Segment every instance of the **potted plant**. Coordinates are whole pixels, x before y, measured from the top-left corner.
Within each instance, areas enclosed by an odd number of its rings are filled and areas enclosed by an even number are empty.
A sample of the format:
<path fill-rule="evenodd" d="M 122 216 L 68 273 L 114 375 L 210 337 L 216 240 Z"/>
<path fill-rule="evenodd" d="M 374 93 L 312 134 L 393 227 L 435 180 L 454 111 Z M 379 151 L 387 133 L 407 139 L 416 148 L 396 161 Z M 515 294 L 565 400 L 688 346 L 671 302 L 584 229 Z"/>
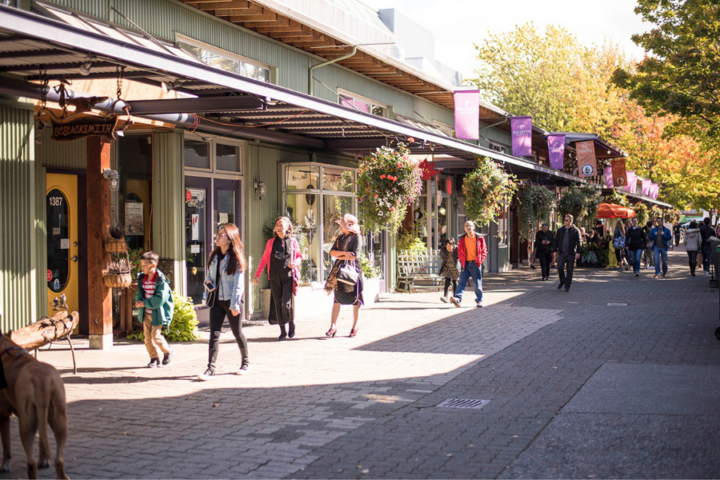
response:
<path fill-rule="evenodd" d="M 506 173 L 498 166 L 496 162 L 487 157 L 477 157 L 478 167 L 465 176 L 462 187 L 465 198 L 465 207 L 468 218 L 476 222 L 478 227 L 487 225 L 496 219 L 504 207 L 506 200 L 510 200 L 517 189 L 514 176 Z"/>
<path fill-rule="evenodd" d="M 197 327 L 199 323 L 197 317 L 192 298 L 183 296 L 174 291 L 172 293 L 174 305 L 172 321 L 168 328 L 163 332 L 165 337 L 168 342 L 191 342 L 200 338 Z M 129 334 L 128 339 L 144 341 L 144 332 L 141 330 L 136 333 Z"/>
<path fill-rule="evenodd" d="M 636 217 L 640 226 L 645 225 L 648 220 L 649 216 L 649 212 L 648 207 L 644 204 L 640 202 L 630 208 L 636 213 Z"/>
<path fill-rule="evenodd" d="M 127 250 L 127 246 L 126 241 L 124 237 L 124 226 L 117 224 L 110 228 L 110 238 L 105 239 L 104 244 L 105 251 L 111 253 L 125 253 Z"/>
<path fill-rule="evenodd" d="M 132 268 L 127 259 L 121 259 L 116 261 L 111 261 L 103 272 L 103 283 L 109 288 L 128 288 L 132 283 L 132 276 L 131 274 Z"/>

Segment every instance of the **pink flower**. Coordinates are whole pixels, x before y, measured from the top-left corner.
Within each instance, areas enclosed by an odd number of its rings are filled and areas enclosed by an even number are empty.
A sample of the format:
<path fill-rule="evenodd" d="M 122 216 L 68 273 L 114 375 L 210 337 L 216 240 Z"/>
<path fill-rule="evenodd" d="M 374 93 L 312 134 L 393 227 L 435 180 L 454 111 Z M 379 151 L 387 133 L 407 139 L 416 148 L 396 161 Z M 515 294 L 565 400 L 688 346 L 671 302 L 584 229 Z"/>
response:
<path fill-rule="evenodd" d="M 402 164 L 400 163 L 397 164 L 398 168 L 402 168 Z"/>
<path fill-rule="evenodd" d="M 380 177 L 380 179 L 384 179 L 386 178 L 386 174 L 382 174 Z"/>
<path fill-rule="evenodd" d="M 415 142 L 415 139 L 412 137 L 408 137 L 408 142 L 413 143 Z"/>
<path fill-rule="evenodd" d="M 390 211 L 393 212 L 395 211 L 395 208 L 394 207 L 390 207 Z"/>

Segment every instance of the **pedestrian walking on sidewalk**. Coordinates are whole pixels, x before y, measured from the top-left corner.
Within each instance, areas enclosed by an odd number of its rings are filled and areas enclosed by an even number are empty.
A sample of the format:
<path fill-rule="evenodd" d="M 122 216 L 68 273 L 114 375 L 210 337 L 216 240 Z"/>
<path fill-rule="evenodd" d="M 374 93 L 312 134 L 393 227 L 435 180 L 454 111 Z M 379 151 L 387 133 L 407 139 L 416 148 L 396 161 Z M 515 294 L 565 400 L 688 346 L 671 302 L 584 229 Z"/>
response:
<path fill-rule="evenodd" d="M 618 272 L 622 272 L 623 270 L 624 251 L 626 238 L 626 232 L 622 220 L 618 219 L 616 225 L 614 232 L 613 239 L 613 247 L 616 256 L 618 268 Z"/>
<path fill-rule="evenodd" d="M 298 241 L 293 237 L 294 227 L 289 217 L 284 216 L 276 218 L 274 225 L 274 236 L 267 243 L 253 281 L 255 285 L 259 285 L 259 278 L 267 265 L 271 292 L 269 323 L 279 325 L 280 331 L 279 341 L 294 337 L 296 333 L 296 327 L 294 321 L 294 298 L 295 290 L 300 274 L 300 264 L 302 260 Z"/>
<path fill-rule="evenodd" d="M 661 270 L 662 272 L 662 277 L 666 277 L 668 269 L 668 257 L 667 253 L 672 237 L 670 230 L 668 228 L 664 227 L 662 218 L 658 218 L 656 221 L 656 225 L 651 231 L 650 238 L 653 242 L 653 247 L 655 267 L 655 273 L 654 278 L 661 278 Z"/>
<path fill-rule="evenodd" d="M 649 234 L 652 229 L 653 225 L 653 221 L 648 221 L 643 229 L 645 234 L 645 247 L 643 257 L 644 266 L 646 269 L 650 269 L 654 267 L 654 261 L 652 247 L 653 249 L 653 241 L 649 239 Z"/>
<path fill-rule="evenodd" d="M 449 302 L 449 298 L 448 294 L 450 285 L 452 284 L 452 296 L 454 296 L 457 288 L 457 280 L 459 277 L 461 269 L 458 254 L 458 252 L 454 238 L 450 238 L 445 241 L 445 247 L 440 250 L 441 263 L 440 274 L 444 279 L 444 294 L 440 301 L 447 303 Z"/>
<path fill-rule="evenodd" d="M 244 301 L 245 285 L 244 272 L 246 268 L 246 263 L 238 229 L 236 225 L 228 223 L 221 226 L 216 237 L 216 247 L 212 252 L 208 261 L 208 268 L 205 280 L 205 285 L 211 299 L 210 319 L 209 359 L 206 371 L 198 375 L 198 379 L 204 381 L 214 378 L 216 373 L 216 365 L 219 349 L 219 342 L 222 331 L 222 327 L 226 317 L 240 350 L 241 358 L 241 364 L 236 373 L 241 376 L 249 371 L 248 343 L 242 331 L 241 305 Z"/>
<path fill-rule="evenodd" d="M 705 276 L 710 276 L 711 251 L 710 238 L 714 236 L 714 232 L 715 233 L 710 225 L 710 217 L 704 217 L 703 224 L 700 228 L 700 232 L 702 240 L 701 248 L 702 252 L 703 262 L 703 268 Z"/>
<path fill-rule="evenodd" d="M 159 257 L 156 253 L 149 251 L 142 254 L 140 262 L 142 271 L 138 278 L 138 290 L 135 297 L 135 307 L 140 309 L 139 316 L 142 320 L 145 346 L 150 356 L 150 362 L 147 368 L 154 368 L 168 365 L 172 361 L 173 351 L 162 334 L 163 327 L 169 327 L 172 321 L 174 310 L 174 302 L 172 296 L 172 291 L 168 280 L 157 268 Z M 159 351 L 163 352 L 163 359 L 160 363 Z"/>
<path fill-rule="evenodd" d="M 537 250 L 537 257 L 539 258 L 541 266 L 542 280 L 545 281 L 549 280 L 550 272 L 550 267 L 552 260 L 552 252 L 554 241 L 554 234 L 549 229 L 548 223 L 542 223 L 541 230 L 536 233 L 535 243 Z"/>
<path fill-rule="evenodd" d="M 353 305 L 353 325 L 350 332 L 349 337 L 355 337 L 358 332 L 358 324 L 361 308 L 364 304 L 363 294 L 364 280 L 359 260 L 362 244 L 358 219 L 354 215 L 346 214 L 339 221 L 341 233 L 336 239 L 330 250 L 330 256 L 337 258 L 332 267 L 325 285 L 325 292 L 334 294 L 334 300 L 331 317 L 331 326 L 325 336 L 334 337 L 338 331 L 336 326 L 340 311 L 341 305 Z"/>
<path fill-rule="evenodd" d="M 570 292 L 574 267 L 576 260 L 580 258 L 580 251 L 582 242 L 580 229 L 573 225 L 574 216 L 567 214 L 564 219 L 564 226 L 559 229 L 556 234 L 553 246 L 553 252 L 556 257 L 560 283 L 559 282 L 558 289 L 565 287 L 565 292 Z M 567 265 L 567 274 L 564 272 Z"/>
<path fill-rule="evenodd" d="M 685 234 L 684 243 L 688 257 L 691 276 L 695 276 L 695 272 L 697 263 L 697 256 L 702 244 L 702 238 L 696 221 L 692 221 L 689 226 Z"/>
<path fill-rule="evenodd" d="M 680 240 L 680 226 L 678 222 L 674 222 L 673 229 L 673 233 L 675 242 L 675 246 L 679 246 Z"/>
<path fill-rule="evenodd" d="M 472 277 L 475 289 L 475 297 L 476 307 L 482 308 L 483 293 L 482 288 L 482 264 L 487 256 L 487 248 L 486 243 L 483 237 L 475 232 L 475 224 L 471 221 L 466 221 L 464 225 L 465 233 L 458 238 L 458 255 L 461 266 L 461 271 L 457 288 L 455 294 L 450 300 L 458 307 L 461 307 L 462 297 L 468 281 Z"/>
<path fill-rule="evenodd" d="M 646 240 L 645 233 L 641 227 L 638 224 L 637 218 L 633 218 L 631 228 L 626 233 L 625 248 L 629 251 L 633 269 L 635 276 L 638 277 L 639 275 L 641 263 L 641 258 L 646 246 Z"/>

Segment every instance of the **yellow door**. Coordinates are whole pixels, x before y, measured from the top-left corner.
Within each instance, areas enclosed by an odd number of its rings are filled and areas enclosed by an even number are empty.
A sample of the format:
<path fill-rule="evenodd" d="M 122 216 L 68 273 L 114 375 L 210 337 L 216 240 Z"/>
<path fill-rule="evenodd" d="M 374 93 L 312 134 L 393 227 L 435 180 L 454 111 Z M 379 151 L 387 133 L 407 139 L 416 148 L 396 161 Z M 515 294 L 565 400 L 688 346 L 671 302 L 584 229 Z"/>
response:
<path fill-rule="evenodd" d="M 47 174 L 46 178 L 47 234 L 47 274 L 48 296 L 48 313 L 50 317 L 66 306 L 62 306 L 62 295 L 65 295 L 65 300 L 67 311 L 79 311 L 79 283 L 78 254 L 79 247 L 78 230 L 78 199 L 77 186 L 78 180 L 76 175 L 56 174 Z"/>

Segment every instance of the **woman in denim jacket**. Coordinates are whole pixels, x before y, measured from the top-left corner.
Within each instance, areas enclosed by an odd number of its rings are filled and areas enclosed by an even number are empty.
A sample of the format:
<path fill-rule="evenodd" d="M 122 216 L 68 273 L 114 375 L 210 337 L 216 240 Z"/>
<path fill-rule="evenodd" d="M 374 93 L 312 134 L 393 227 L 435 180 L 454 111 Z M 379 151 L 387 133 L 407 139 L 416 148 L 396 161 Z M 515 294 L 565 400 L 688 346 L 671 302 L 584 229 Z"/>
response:
<path fill-rule="evenodd" d="M 215 376 L 215 368 L 219 347 L 219 340 L 222 330 L 222 326 L 226 317 L 240 349 L 242 362 L 237 372 L 238 375 L 246 374 L 249 368 L 248 349 L 247 341 L 242 331 L 241 306 L 244 300 L 244 272 L 246 268 L 246 263 L 243 252 L 243 245 L 240 239 L 238 228 L 233 224 L 225 224 L 219 230 L 216 240 L 216 247 L 210 255 L 205 283 L 209 291 L 217 290 L 215 302 L 210 311 L 210 325 L 211 331 L 209 343 L 209 361 L 207 370 L 197 377 L 201 380 L 209 380 Z"/>

